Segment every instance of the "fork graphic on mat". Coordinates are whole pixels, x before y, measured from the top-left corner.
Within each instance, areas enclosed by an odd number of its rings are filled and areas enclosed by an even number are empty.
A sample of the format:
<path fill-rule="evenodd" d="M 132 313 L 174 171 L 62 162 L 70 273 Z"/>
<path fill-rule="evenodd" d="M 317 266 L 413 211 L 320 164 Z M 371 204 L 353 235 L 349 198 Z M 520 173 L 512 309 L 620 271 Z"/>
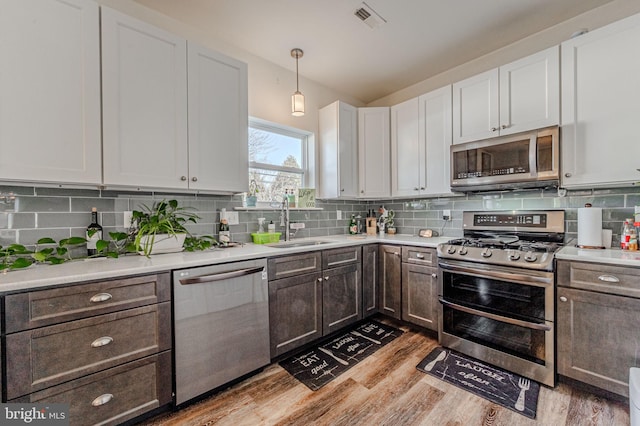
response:
<path fill-rule="evenodd" d="M 519 411 L 524 411 L 525 405 L 524 406 L 525 398 L 525 393 L 530 387 L 530 382 L 529 380 L 524 378 L 520 378 L 518 382 L 518 385 L 520 389 L 521 389 L 516 403 L 515 404 L 515 409 Z"/>

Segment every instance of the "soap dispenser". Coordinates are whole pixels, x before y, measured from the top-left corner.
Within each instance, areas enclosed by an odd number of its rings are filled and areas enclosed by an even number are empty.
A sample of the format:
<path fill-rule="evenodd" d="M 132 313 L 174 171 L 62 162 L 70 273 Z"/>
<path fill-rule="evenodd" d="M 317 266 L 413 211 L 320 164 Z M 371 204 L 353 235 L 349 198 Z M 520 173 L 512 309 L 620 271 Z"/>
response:
<path fill-rule="evenodd" d="M 263 233 L 265 232 L 264 228 L 264 224 L 265 218 L 258 218 L 258 225 L 259 223 L 258 233 Z"/>

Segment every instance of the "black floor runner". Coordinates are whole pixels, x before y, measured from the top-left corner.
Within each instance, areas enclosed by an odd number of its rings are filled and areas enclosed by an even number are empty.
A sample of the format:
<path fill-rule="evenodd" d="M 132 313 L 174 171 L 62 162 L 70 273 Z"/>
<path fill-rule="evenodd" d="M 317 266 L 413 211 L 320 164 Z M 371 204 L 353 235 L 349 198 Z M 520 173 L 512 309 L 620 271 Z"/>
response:
<path fill-rule="evenodd" d="M 487 364 L 478 361 L 472 358 L 449 349 L 438 347 L 430 352 L 428 356 L 419 363 L 416 368 L 421 371 L 431 375 L 519 413 L 535 420 L 540 385 L 536 382 Z"/>
<path fill-rule="evenodd" d="M 320 342 L 317 346 L 298 353 L 280 362 L 281 366 L 297 379 L 314 391 L 320 388 L 402 334 L 402 330 L 374 321 L 367 321 L 327 341 Z"/>

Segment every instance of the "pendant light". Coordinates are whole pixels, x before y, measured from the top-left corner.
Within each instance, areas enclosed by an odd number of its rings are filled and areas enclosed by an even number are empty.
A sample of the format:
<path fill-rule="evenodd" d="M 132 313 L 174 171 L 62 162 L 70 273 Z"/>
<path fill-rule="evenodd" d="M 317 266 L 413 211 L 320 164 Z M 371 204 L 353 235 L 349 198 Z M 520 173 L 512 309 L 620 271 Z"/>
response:
<path fill-rule="evenodd" d="M 298 60 L 300 58 L 303 56 L 303 52 L 300 48 L 295 48 L 291 50 L 291 56 L 296 59 L 296 90 L 292 96 L 292 116 L 304 116 L 305 110 L 304 100 L 304 96 L 299 90 Z"/>

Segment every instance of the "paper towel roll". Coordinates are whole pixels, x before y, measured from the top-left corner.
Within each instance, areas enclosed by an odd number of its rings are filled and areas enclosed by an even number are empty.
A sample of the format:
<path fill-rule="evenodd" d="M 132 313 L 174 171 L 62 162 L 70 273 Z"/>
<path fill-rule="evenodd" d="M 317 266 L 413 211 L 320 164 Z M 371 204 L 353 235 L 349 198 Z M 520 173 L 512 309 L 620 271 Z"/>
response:
<path fill-rule="evenodd" d="M 602 208 L 597 208 L 587 207 L 578 209 L 578 247 L 585 248 L 603 248 L 602 239 Z"/>

